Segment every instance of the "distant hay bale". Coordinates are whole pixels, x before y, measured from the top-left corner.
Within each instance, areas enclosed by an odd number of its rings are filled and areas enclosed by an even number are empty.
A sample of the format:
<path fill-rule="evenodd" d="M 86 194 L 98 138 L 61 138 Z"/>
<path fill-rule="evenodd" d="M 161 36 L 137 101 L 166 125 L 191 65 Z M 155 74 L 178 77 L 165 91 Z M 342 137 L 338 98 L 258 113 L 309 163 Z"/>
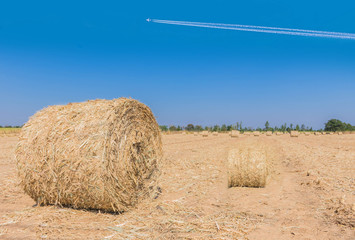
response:
<path fill-rule="evenodd" d="M 182 135 L 185 135 L 188 134 L 184 131 L 183 130 Z"/>
<path fill-rule="evenodd" d="M 338 135 L 343 135 L 343 132 L 338 132 Z"/>
<path fill-rule="evenodd" d="M 260 136 L 260 132 L 258 131 L 254 131 L 253 134 L 255 136 Z"/>
<path fill-rule="evenodd" d="M 259 149 L 245 147 L 243 148 L 233 149 L 229 152 L 228 159 L 228 187 L 265 187 L 268 170 L 267 172 L 267 157 L 266 152 Z"/>
<path fill-rule="evenodd" d="M 97 100 L 65 105 L 50 106 L 36 113 L 23 127 L 16 150 L 16 159 L 20 183 L 26 193 L 32 197 L 39 205 L 51 204 L 76 208 L 95 209 L 113 212 L 125 211 L 134 206 L 142 200 L 156 194 L 159 171 L 159 163 L 162 156 L 162 145 L 159 127 L 149 107 L 133 99 L 120 98 L 112 100 Z"/>
<path fill-rule="evenodd" d="M 234 138 L 238 138 L 240 135 L 240 131 L 236 130 L 232 130 L 230 134 L 231 137 Z"/>
<path fill-rule="evenodd" d="M 272 131 L 267 131 L 266 134 L 266 136 L 272 136 L 273 135 Z"/>
<path fill-rule="evenodd" d="M 297 131 L 291 131 L 290 134 L 291 137 L 298 137 L 299 136 L 299 132 Z"/>
<path fill-rule="evenodd" d="M 305 134 L 304 132 L 305 136 L 309 136 L 310 134 L 310 132 L 305 132 Z"/>
<path fill-rule="evenodd" d="M 321 135 L 321 133 L 319 132 L 314 132 L 315 135 Z"/>
<path fill-rule="evenodd" d="M 283 132 L 276 132 L 277 137 L 278 136 L 283 135 Z"/>
<path fill-rule="evenodd" d="M 194 132 L 194 136 L 198 136 L 198 132 Z"/>
<path fill-rule="evenodd" d="M 218 136 L 218 132 L 213 132 L 213 136 Z"/>
<path fill-rule="evenodd" d="M 329 135 L 334 135 L 334 132 L 329 132 Z"/>
<path fill-rule="evenodd" d="M 202 131 L 201 135 L 203 136 L 201 137 L 208 137 L 209 134 L 208 131 Z"/>
<path fill-rule="evenodd" d="M 243 133 L 243 135 L 250 136 L 251 133 L 247 131 Z"/>
<path fill-rule="evenodd" d="M 323 132 L 320 134 L 325 135 L 326 135 L 326 132 Z"/>

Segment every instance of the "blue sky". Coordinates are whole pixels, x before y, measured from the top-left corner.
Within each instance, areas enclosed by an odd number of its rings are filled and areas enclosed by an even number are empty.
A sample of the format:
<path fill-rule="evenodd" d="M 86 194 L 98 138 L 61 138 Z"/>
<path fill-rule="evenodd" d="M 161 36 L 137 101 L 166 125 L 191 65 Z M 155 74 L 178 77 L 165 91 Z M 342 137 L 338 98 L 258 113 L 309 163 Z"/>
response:
<path fill-rule="evenodd" d="M 355 125 L 355 40 L 347 40 L 289 36 L 158 24 L 145 22 L 146 18 L 269 26 L 355 33 L 355 1 L 260 1 L 181 1 L 97 1 L 9 1 L 0 3 L 0 125 L 16 125 L 25 123 L 32 114 L 46 106 L 99 98 L 111 99 L 123 96 L 135 98 L 150 106 L 160 124 L 174 124 L 185 125 L 189 123 L 209 125 L 243 121 L 243 126 L 262 127 L 267 119 L 272 126 L 285 123 L 302 124 L 319 128 L 330 118 L 336 118 Z"/>

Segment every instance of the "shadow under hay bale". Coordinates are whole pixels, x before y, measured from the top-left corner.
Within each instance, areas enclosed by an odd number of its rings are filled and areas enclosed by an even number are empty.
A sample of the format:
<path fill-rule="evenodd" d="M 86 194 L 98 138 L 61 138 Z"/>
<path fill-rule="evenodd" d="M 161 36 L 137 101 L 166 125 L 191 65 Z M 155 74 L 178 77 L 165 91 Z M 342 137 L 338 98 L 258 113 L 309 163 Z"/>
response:
<path fill-rule="evenodd" d="M 19 177 L 23 188 L 39 205 L 55 204 L 61 206 L 69 206 L 74 208 L 95 209 L 113 212 L 120 212 L 125 211 L 134 206 L 143 199 L 155 195 L 157 190 L 157 181 L 159 174 L 159 163 L 162 156 L 162 145 L 159 127 L 150 109 L 145 105 L 133 99 L 120 98 L 112 100 L 97 100 L 70 104 L 63 106 L 51 106 L 40 111 L 30 118 L 22 130 L 16 152 L 16 158 Z"/>
<path fill-rule="evenodd" d="M 228 187 L 265 187 L 268 173 L 267 155 L 266 150 L 244 147 L 245 148 L 241 148 L 235 149 L 230 150 L 228 157 Z"/>

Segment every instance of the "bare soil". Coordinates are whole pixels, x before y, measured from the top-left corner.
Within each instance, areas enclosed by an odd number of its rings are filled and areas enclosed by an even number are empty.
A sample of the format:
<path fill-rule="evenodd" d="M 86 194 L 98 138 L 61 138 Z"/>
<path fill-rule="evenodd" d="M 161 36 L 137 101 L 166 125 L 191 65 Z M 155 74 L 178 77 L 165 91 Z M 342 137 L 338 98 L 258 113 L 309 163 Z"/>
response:
<path fill-rule="evenodd" d="M 162 163 L 161 194 L 157 199 L 144 201 L 136 208 L 121 214 L 114 214 L 49 206 L 35 206 L 35 202 L 19 188 L 13 152 L 17 142 L 17 137 L 0 137 L 0 239 L 355 239 L 355 184 L 355 135 L 332 135 L 291 137 L 287 135 L 277 136 L 242 136 L 238 138 L 231 138 L 226 134 L 205 137 L 199 136 L 177 134 L 163 136 L 163 140 L 165 156 Z M 227 161 L 228 151 L 242 143 L 253 146 L 263 144 L 270 146 L 274 152 L 272 162 L 273 170 L 265 188 L 227 188 Z"/>

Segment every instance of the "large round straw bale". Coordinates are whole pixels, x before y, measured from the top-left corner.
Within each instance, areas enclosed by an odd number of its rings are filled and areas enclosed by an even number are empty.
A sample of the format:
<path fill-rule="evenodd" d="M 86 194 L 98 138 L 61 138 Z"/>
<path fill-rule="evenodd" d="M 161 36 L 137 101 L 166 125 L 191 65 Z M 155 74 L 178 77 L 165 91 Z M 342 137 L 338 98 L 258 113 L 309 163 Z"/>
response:
<path fill-rule="evenodd" d="M 251 134 L 251 133 L 247 131 L 246 131 L 242 134 L 248 136 Z"/>
<path fill-rule="evenodd" d="M 254 131 L 253 134 L 255 136 L 260 136 L 260 132 L 258 131 Z"/>
<path fill-rule="evenodd" d="M 338 132 L 338 135 L 343 135 L 343 132 Z"/>
<path fill-rule="evenodd" d="M 156 194 L 157 184 L 157 179 L 159 175 L 159 164 L 162 154 L 162 145 L 159 127 L 150 109 L 145 105 L 133 99 L 120 98 L 112 100 L 98 100 L 47 107 L 31 117 L 22 130 L 16 152 L 16 157 L 19 177 L 24 190 L 40 205 L 52 204 L 76 208 L 95 209 L 116 212 L 124 211 L 134 206 L 143 199 Z"/>
<path fill-rule="evenodd" d="M 315 135 L 321 135 L 321 133 L 319 132 L 314 132 Z"/>
<path fill-rule="evenodd" d="M 266 136 L 272 136 L 272 131 L 267 131 L 266 134 Z"/>
<path fill-rule="evenodd" d="M 309 136 L 310 134 L 310 132 L 304 132 L 305 136 Z"/>
<path fill-rule="evenodd" d="M 299 136 L 299 132 L 297 131 L 291 131 L 290 134 L 291 137 L 298 137 Z"/>
<path fill-rule="evenodd" d="M 240 131 L 236 130 L 232 130 L 230 134 L 231 137 L 234 138 L 238 138 L 240 135 Z"/>
<path fill-rule="evenodd" d="M 213 136 L 218 136 L 218 132 L 213 132 Z"/>
<path fill-rule="evenodd" d="M 233 149 L 229 151 L 228 160 L 228 187 L 264 187 L 266 183 L 267 173 L 267 159 L 266 152 L 260 149 L 244 147 L 244 148 Z"/>
<path fill-rule="evenodd" d="M 208 137 L 209 134 L 208 131 L 202 131 L 201 135 L 203 136 L 201 137 Z"/>
<path fill-rule="evenodd" d="M 198 132 L 194 132 L 194 136 L 198 136 Z"/>
<path fill-rule="evenodd" d="M 277 136 L 282 135 L 283 135 L 283 132 L 276 132 L 276 134 Z"/>

